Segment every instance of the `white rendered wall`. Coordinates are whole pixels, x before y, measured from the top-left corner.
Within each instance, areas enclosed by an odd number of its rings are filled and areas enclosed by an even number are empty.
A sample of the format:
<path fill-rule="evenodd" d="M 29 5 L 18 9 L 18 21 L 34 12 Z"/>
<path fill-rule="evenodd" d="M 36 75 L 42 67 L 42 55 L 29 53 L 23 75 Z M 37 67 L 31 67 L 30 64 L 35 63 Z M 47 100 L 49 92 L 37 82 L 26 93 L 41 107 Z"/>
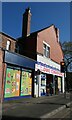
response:
<path fill-rule="evenodd" d="M 60 70 L 60 64 L 57 63 L 53 61 L 52 60 L 40 55 L 37 55 L 37 61 L 45 64 L 55 68 L 59 70 Z M 36 97 L 40 97 L 41 95 L 41 75 L 39 75 L 38 77 L 37 75 L 38 84 L 35 83 L 34 86 L 35 90 L 34 95 L 35 93 Z M 62 88 L 64 94 L 64 76 L 60 76 L 62 77 Z M 36 71 L 36 66 L 35 69 Z M 53 73 L 53 75 L 54 75 L 54 74 Z"/>
<path fill-rule="evenodd" d="M 37 55 L 37 60 L 38 62 L 42 62 L 42 63 L 52 66 L 50 67 L 54 67 L 60 70 L 60 65 L 56 63 L 50 59 L 43 56 Z"/>
<path fill-rule="evenodd" d="M 37 88 L 38 86 L 38 97 L 42 96 L 41 95 L 41 75 L 37 75 L 38 84 Z"/>
<path fill-rule="evenodd" d="M 41 75 L 37 75 L 36 77 L 37 83 L 37 85 L 35 81 L 34 85 L 34 96 L 36 97 L 40 97 L 41 95 Z"/>

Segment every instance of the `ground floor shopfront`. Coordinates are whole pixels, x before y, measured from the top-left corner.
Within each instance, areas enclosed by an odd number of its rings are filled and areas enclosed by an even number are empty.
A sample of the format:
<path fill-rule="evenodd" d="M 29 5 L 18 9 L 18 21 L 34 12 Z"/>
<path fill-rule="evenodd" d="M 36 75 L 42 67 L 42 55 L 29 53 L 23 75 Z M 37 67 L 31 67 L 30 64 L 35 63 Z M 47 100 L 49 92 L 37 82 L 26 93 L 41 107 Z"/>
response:
<path fill-rule="evenodd" d="M 53 67 L 48 65 L 41 62 L 37 62 L 37 65 L 36 63 L 35 68 L 36 72 L 39 68 L 40 72 L 41 73 L 35 76 L 36 78 L 35 77 L 34 89 L 35 87 L 34 92 L 35 96 L 38 97 L 45 95 L 47 95 L 58 94 L 64 92 L 64 74 L 59 71 L 61 70 L 56 69 Z"/>
<path fill-rule="evenodd" d="M 61 71 L 51 66 L 44 63 L 35 61 L 26 57 L 24 57 L 18 54 L 7 51 L 4 51 L 3 68 L 3 72 L 2 89 L 2 96 L 3 100 L 16 99 L 23 97 L 39 97 L 45 95 L 60 94 L 58 93 L 64 92 L 64 74 L 60 72 Z M 35 74 L 35 70 L 36 71 L 39 69 L 41 71 L 40 74 Z"/>
<path fill-rule="evenodd" d="M 18 54 L 13 53 L 6 51 L 5 51 L 4 55 L 3 70 L 4 68 L 3 73 L 3 77 L 2 88 L 3 100 L 16 99 L 23 97 L 33 97 L 34 95 L 34 75 L 35 61 L 26 57 L 21 56 Z"/>

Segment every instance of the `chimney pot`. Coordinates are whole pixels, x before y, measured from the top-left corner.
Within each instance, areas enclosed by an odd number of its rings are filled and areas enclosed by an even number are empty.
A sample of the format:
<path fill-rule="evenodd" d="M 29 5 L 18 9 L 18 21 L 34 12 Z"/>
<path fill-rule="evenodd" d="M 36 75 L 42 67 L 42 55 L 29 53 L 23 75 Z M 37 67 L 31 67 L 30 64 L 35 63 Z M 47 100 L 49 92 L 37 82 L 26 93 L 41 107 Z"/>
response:
<path fill-rule="evenodd" d="M 28 7 L 25 11 L 25 13 L 23 15 L 23 20 L 22 33 L 22 37 L 27 37 L 30 33 L 30 26 L 31 18 L 30 7 Z"/>

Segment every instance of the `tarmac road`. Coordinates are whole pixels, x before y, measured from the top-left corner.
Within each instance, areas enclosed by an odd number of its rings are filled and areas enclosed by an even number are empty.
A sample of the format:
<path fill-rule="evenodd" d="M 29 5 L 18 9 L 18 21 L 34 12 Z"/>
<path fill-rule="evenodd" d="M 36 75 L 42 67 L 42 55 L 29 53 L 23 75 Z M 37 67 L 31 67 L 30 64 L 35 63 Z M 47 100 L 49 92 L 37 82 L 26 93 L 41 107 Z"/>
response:
<path fill-rule="evenodd" d="M 58 96 L 50 96 L 50 97 L 48 96 L 39 98 L 29 99 L 31 100 L 30 102 L 28 98 L 28 102 L 27 100 L 25 101 L 24 99 L 16 102 L 7 102 L 3 104 L 3 110 L 2 108 L 3 113 L 2 116 L 2 120 L 6 120 L 11 119 L 9 120 L 14 119 L 12 120 L 16 119 L 23 120 L 21 119 L 25 120 L 29 118 L 30 120 L 30 118 L 35 120 L 35 118 L 39 120 L 40 120 L 45 117 L 42 116 L 45 116 L 50 113 L 53 111 L 54 115 L 55 114 L 57 110 L 57 113 L 59 109 L 58 109 L 59 107 L 61 111 L 62 109 L 66 108 L 66 104 L 70 102 L 69 99 L 66 99 L 62 96 L 64 95 L 60 95 Z"/>
<path fill-rule="evenodd" d="M 52 116 L 49 117 L 52 118 L 60 118 L 58 119 L 63 118 L 68 118 L 72 119 L 72 113 L 70 109 L 71 108 L 64 108 L 64 109 L 60 111 Z"/>

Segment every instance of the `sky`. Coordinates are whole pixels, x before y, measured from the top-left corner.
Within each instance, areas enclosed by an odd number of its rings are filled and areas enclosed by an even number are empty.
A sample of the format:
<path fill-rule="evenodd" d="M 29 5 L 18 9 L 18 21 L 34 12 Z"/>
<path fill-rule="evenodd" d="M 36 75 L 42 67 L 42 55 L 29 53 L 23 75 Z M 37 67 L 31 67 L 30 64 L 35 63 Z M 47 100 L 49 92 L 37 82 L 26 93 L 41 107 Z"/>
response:
<path fill-rule="evenodd" d="M 70 3 L 68 2 L 3 2 L 2 5 L 2 32 L 3 32 L 9 35 L 14 38 L 16 38 L 21 37 L 22 33 L 22 23 L 23 13 L 24 13 L 26 8 L 29 7 L 31 8 L 31 14 L 32 12 L 31 21 L 31 33 L 44 28 L 49 26 L 53 24 L 55 25 L 55 27 L 59 28 L 60 34 L 60 42 L 69 41 L 70 41 Z"/>

